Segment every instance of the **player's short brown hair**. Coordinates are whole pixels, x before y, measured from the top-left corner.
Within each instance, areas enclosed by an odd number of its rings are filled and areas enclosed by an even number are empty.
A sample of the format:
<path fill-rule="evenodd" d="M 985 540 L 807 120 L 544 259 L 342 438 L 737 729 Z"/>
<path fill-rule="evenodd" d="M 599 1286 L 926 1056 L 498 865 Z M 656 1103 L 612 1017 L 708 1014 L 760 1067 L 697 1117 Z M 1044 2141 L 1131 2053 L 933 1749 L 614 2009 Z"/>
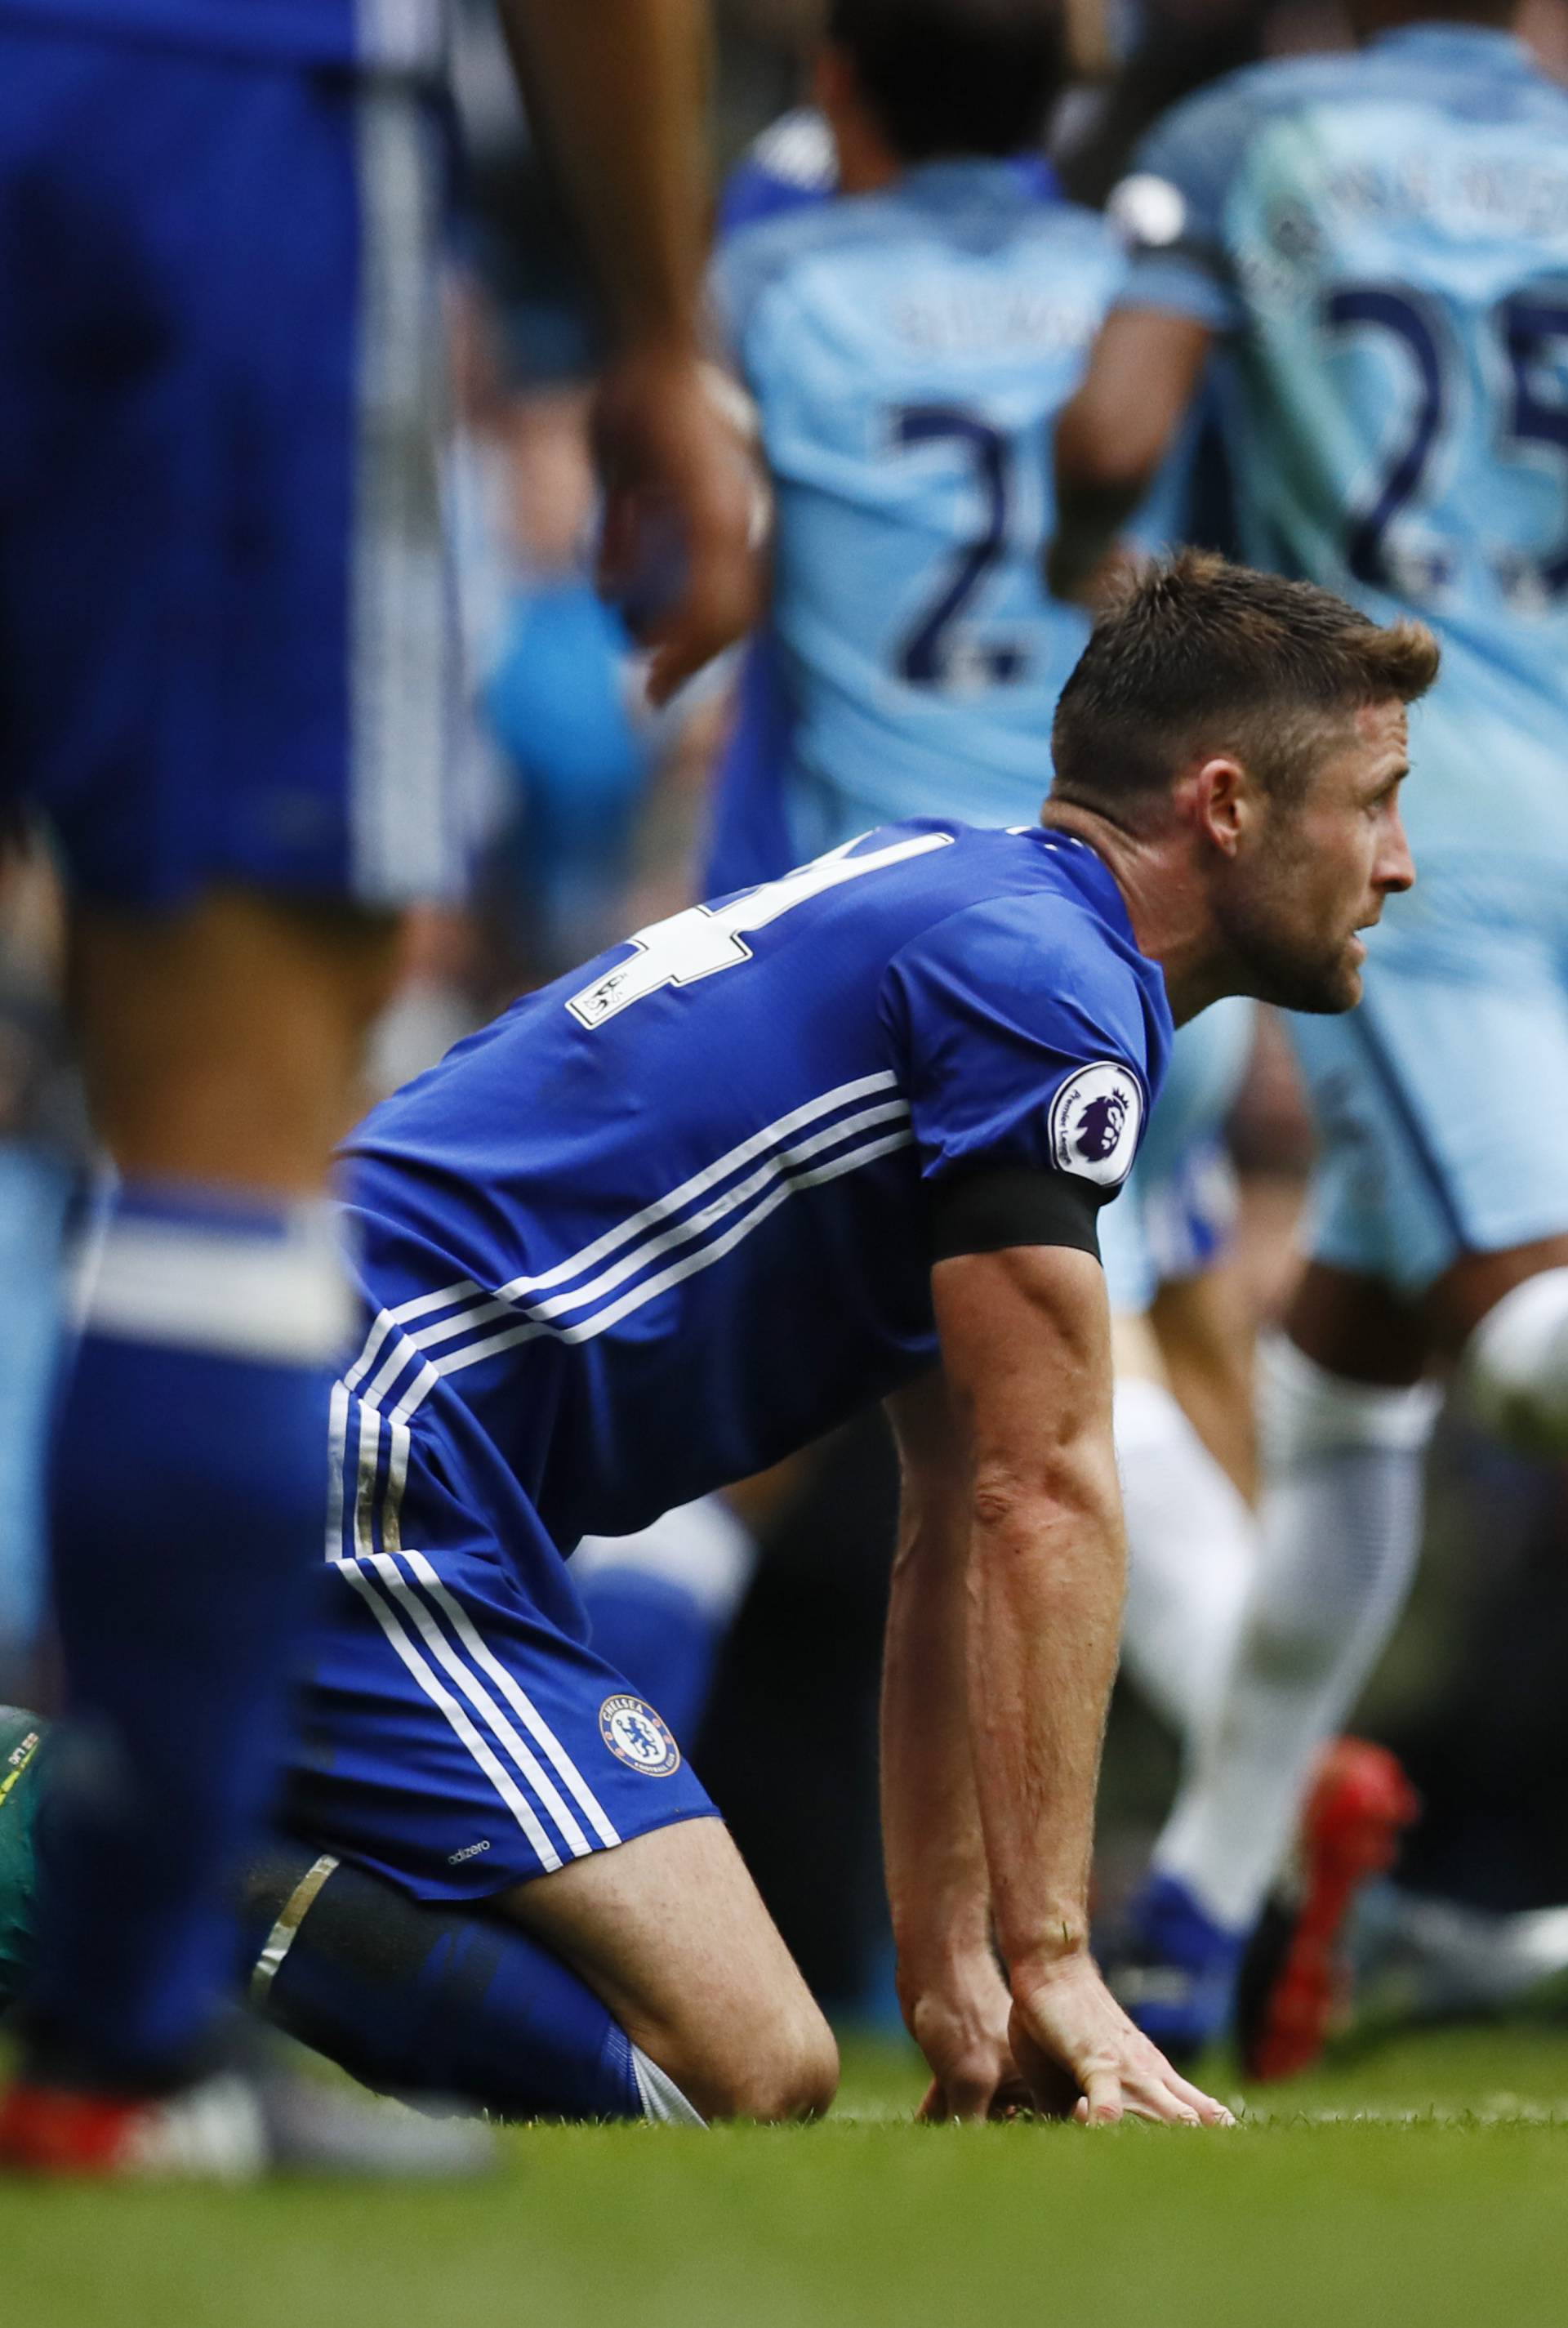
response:
<path fill-rule="evenodd" d="M 1127 825 L 1144 821 L 1178 769 L 1197 753 L 1233 753 L 1272 793 L 1286 803 L 1304 792 L 1328 729 L 1361 707 L 1393 700 L 1408 704 L 1424 694 L 1437 677 L 1441 652 L 1430 630 L 1407 619 L 1385 627 L 1325 589 L 1232 564 L 1211 553 L 1188 550 L 1130 577 L 1097 617 L 1088 644 L 1061 693 L 1053 724 L 1054 799 L 1087 807 Z"/>

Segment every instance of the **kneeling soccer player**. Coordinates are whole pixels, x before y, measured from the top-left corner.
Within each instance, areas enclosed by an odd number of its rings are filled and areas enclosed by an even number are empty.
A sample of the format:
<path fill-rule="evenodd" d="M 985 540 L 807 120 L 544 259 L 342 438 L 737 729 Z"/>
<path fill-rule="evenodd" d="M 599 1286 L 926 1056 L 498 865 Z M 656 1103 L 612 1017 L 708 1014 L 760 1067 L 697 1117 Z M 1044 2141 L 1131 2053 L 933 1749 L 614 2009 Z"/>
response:
<path fill-rule="evenodd" d="M 648 2082 L 703 2117 L 809 2115 L 831 2098 L 833 2044 L 703 1791 L 659 1713 L 592 1650 L 565 1555 L 585 1533 L 619 1534 L 807 1442 L 877 1395 L 888 1400 L 905 1464 L 905 1517 L 889 1632 L 884 1725 L 887 1858 L 906 2015 L 933 2069 L 931 2114 L 976 2116 L 1027 2099 L 1094 2118 L 1219 2122 L 1225 2111 L 1175 2073 L 1109 1996 L 1088 1954 L 1085 1898 L 1100 1737 L 1115 1657 L 1124 1560 L 1112 1436 L 1108 1318 L 1094 1218 L 1128 1171 L 1178 1021 L 1228 992 L 1334 1012 L 1359 999 L 1360 927 L 1413 878 L 1398 812 L 1407 704 L 1432 683 L 1437 649 L 1414 624 L 1385 631 L 1324 593 L 1189 556 L 1141 579 L 1099 622 L 1055 717 L 1056 779 L 1042 828 L 982 831 L 944 819 L 887 827 L 774 883 L 673 916 L 521 1003 L 375 1112 L 348 1144 L 344 1177 L 371 1317 L 332 1408 L 337 1495 L 325 1613 L 306 1680 L 286 1815 L 333 1887 L 335 1859 L 419 1903 L 502 1920 L 552 1987 L 552 2074 L 586 2112 L 648 2115 Z M 296 1881 L 258 1969 L 279 1990 L 316 1908 Z M 323 2014 L 315 2039 L 378 2079 L 363 2042 L 334 2044 Z"/>

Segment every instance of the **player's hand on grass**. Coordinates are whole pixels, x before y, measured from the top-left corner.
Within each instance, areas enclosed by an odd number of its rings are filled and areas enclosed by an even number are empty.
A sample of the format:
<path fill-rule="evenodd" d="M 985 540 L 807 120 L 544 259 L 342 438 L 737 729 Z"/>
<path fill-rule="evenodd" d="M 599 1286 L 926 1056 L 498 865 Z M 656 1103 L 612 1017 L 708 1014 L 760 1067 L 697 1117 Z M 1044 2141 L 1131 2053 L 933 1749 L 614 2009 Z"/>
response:
<path fill-rule="evenodd" d="M 739 429 L 714 389 L 711 371 L 696 353 L 678 348 L 634 349 L 613 363 L 601 380 L 594 408 L 594 443 L 605 498 L 598 581 L 604 595 L 620 603 L 639 642 L 651 651 L 648 695 L 658 705 L 756 622 L 761 604 L 760 489 Z"/>
<path fill-rule="evenodd" d="M 1009 2036 L 1009 1995 L 990 1955 L 985 1959 L 944 1978 L 940 1984 L 906 2001 L 906 2021 L 933 2071 L 933 2080 L 917 2116 L 924 2122 L 940 2123 L 1010 2117 L 1034 2108 L 1033 2100 L 1015 2062 Z"/>
<path fill-rule="evenodd" d="M 1076 1952 L 1021 1978 L 1015 1973 L 1009 2032 L 1012 2052 L 1033 2094 L 1035 2107 L 1085 2124 L 1111 2124 L 1126 2116 L 1169 2124 L 1229 2126 L 1235 2123 L 1229 2111 L 1179 2075 L 1115 2002 L 1089 1956 Z"/>

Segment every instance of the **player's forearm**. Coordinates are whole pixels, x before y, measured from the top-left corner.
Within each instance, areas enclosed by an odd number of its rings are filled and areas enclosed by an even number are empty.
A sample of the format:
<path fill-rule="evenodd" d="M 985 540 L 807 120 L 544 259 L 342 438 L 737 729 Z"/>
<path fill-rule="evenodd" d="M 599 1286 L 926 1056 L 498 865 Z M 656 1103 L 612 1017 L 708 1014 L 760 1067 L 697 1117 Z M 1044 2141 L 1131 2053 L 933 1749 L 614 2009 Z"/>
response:
<path fill-rule="evenodd" d="M 991 1959 L 989 1893 L 985 1855 L 971 1763 L 966 1693 L 965 1546 L 953 1536 L 966 1522 L 966 1511 L 934 1513 L 907 1492 L 888 1617 L 883 1685 L 881 1755 L 885 1859 L 889 1901 L 898 1953 L 899 1994 L 909 2014 L 922 1995 L 946 1988 L 965 1965 Z"/>
<path fill-rule="evenodd" d="M 530 107 L 566 183 L 604 291 L 613 327 L 624 345 L 695 344 L 705 228 L 706 99 L 709 78 L 709 20 L 703 0 L 502 0 L 503 15 Z"/>
<path fill-rule="evenodd" d="M 1085 596 L 1092 578 L 1156 477 L 1181 427 L 1208 360 L 1214 333 L 1189 314 L 1122 307 L 1110 316 L 1096 343 L 1084 380 L 1059 417 L 1053 441 L 1057 530 L 1047 556 L 1047 579 L 1055 595 L 1070 598 Z"/>
<path fill-rule="evenodd" d="M 1105 1714 L 1118 1656 L 1126 1554 L 1109 1427 L 1062 1446 L 1045 1475 L 1023 1484 L 981 1468 L 977 1476 L 972 1541 L 969 1692 L 974 1762 L 997 1935 L 1017 1995 L 1033 1972 L 1085 1948 L 1095 1798 Z"/>
<path fill-rule="evenodd" d="M 1047 558 L 1047 582 L 1056 596 L 1071 599 L 1081 597 L 1149 487 L 1165 447 L 1163 432 L 1132 426 L 1110 382 L 1094 373 L 1061 413 L 1055 436 L 1056 530 Z"/>

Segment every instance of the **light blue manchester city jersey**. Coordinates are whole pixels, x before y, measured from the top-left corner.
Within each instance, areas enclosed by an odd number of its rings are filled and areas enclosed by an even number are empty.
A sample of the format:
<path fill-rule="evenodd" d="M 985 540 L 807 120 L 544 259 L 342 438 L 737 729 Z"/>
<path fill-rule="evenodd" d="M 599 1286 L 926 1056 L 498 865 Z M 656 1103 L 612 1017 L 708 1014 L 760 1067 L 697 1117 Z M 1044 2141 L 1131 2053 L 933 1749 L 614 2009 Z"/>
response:
<path fill-rule="evenodd" d="M 1031 812 L 1049 785 L 1048 735 L 1056 697 L 1088 634 L 1084 615 L 1045 596 L 1040 550 L 1051 530 L 1050 426 L 1079 380 L 1088 349 L 1123 274 L 1120 248 L 1097 217 L 1063 202 L 1047 205 L 1013 161 L 929 164 L 886 192 L 800 209 L 733 233 L 715 268 L 716 301 L 734 362 L 755 397 L 778 507 L 774 618 L 784 687 L 794 714 L 792 782 L 818 782 L 857 805 L 857 823 L 926 812 L 1005 822 Z"/>
<path fill-rule="evenodd" d="M 1411 720 L 1415 767 L 1407 812 L 1417 863 L 1461 853 L 1475 865 L 1525 850 L 1560 880 L 1568 854 L 1568 93 L 1544 76 L 1522 44 L 1500 32 L 1431 23 L 1387 33 L 1363 53 L 1270 63 L 1236 74 L 1178 108 L 1151 133 L 1113 207 L 1140 243 L 1124 304 L 1191 314 L 1232 337 L 1235 399 L 1231 447 L 1243 550 L 1254 562 L 1312 579 L 1360 601 L 1381 620 L 1412 611 L 1436 627 L 1445 646 L 1442 679 Z"/>

